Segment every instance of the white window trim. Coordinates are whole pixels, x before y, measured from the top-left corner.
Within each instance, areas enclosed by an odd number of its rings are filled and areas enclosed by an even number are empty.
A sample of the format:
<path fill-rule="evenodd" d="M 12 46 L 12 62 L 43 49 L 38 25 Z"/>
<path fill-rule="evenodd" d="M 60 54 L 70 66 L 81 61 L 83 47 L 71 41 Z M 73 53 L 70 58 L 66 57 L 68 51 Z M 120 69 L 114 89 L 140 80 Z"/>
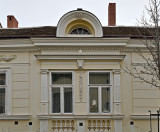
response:
<path fill-rule="evenodd" d="M 83 34 L 66 34 L 66 37 L 94 37 L 94 35 L 90 34 L 85 35 Z"/>
<path fill-rule="evenodd" d="M 49 76 L 49 81 L 50 87 L 49 94 L 50 98 L 49 96 L 50 100 L 49 98 L 50 102 L 50 114 L 52 115 L 67 114 L 67 115 L 70 114 L 70 115 L 74 114 L 74 108 L 75 110 L 74 106 L 75 94 L 75 73 L 72 71 L 50 71 Z M 62 85 L 64 84 L 56 85 L 52 85 L 52 73 L 72 73 L 72 82 L 71 86 L 70 84 Z M 62 102 L 60 106 L 61 108 L 61 112 L 59 113 L 52 113 L 52 88 L 55 87 L 60 87 L 60 93 L 61 91 L 60 98 Z M 64 98 L 63 100 L 64 96 L 62 95 L 64 91 L 64 88 L 62 87 L 72 87 L 72 108 L 73 106 L 72 111 L 73 109 L 72 113 L 64 113 L 64 108 L 63 103 L 64 105 Z"/>
<path fill-rule="evenodd" d="M 87 110 L 88 114 L 92 115 L 101 114 L 108 115 L 113 114 L 113 73 L 110 71 L 104 71 L 98 70 L 100 71 L 88 71 L 87 74 Z M 107 72 L 105 73 L 110 73 L 110 84 L 95 85 L 93 84 L 94 85 L 89 84 L 89 73 L 94 73 L 92 72 L 97 73 L 95 72 L 100 73 L 102 73 Z M 110 88 L 110 112 L 108 113 L 104 113 L 102 112 L 101 103 L 101 88 L 99 90 L 99 87 L 108 87 Z M 91 113 L 90 111 L 89 100 L 90 102 L 89 97 L 89 87 L 98 87 L 98 102 L 99 104 L 98 108 L 99 112 L 95 113 Z"/>
<path fill-rule="evenodd" d="M 9 67 L 5 68 L 0 68 L 0 73 L 4 73 L 6 76 L 6 85 L 4 86 L 5 88 L 5 113 L 0 114 L 1 115 L 6 114 L 7 115 L 11 115 L 12 107 L 12 82 L 11 78 L 12 80 L 11 68 L 7 68 Z"/>

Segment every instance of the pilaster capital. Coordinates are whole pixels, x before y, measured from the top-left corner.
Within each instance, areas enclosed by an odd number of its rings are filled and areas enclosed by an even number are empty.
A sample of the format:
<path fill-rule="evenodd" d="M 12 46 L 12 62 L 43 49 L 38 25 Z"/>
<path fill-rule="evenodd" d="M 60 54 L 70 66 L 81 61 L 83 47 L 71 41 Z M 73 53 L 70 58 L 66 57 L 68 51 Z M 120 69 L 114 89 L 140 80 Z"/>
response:
<path fill-rule="evenodd" d="M 121 73 L 121 69 L 114 69 L 113 72 L 115 74 L 120 74 Z"/>
<path fill-rule="evenodd" d="M 41 74 L 46 74 L 50 71 L 48 69 L 40 69 Z"/>

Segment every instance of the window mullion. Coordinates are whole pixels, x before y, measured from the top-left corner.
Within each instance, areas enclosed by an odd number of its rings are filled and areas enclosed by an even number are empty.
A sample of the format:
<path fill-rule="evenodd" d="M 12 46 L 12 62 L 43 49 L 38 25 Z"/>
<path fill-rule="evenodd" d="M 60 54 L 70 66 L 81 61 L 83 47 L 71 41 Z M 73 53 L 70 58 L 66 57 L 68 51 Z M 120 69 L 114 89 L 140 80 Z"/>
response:
<path fill-rule="evenodd" d="M 60 90 L 61 95 L 60 93 L 61 97 L 61 102 L 60 100 L 61 104 L 61 113 L 64 113 L 64 87 L 62 85 L 60 88 L 61 92 Z"/>
<path fill-rule="evenodd" d="M 100 114 L 102 111 L 102 107 L 101 109 L 102 104 L 101 101 L 102 103 L 101 98 L 101 87 L 99 85 L 98 90 L 98 96 L 99 106 L 99 110 L 98 108 L 99 112 Z"/>

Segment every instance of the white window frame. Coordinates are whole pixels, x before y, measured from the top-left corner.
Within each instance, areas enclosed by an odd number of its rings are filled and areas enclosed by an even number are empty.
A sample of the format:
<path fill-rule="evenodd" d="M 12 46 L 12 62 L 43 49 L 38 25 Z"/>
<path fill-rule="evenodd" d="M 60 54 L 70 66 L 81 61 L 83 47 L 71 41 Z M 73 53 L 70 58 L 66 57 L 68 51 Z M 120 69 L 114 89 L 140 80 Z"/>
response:
<path fill-rule="evenodd" d="M 85 35 L 81 34 L 83 35 L 77 34 L 66 34 L 65 38 L 66 37 L 93 37 L 95 36 L 91 34 Z"/>
<path fill-rule="evenodd" d="M 87 96 L 88 94 L 87 99 L 87 108 L 88 114 L 96 114 L 94 115 L 99 114 L 104 114 L 108 115 L 109 113 L 109 115 L 113 113 L 113 73 L 110 71 L 104 71 L 98 70 L 100 71 L 88 71 L 87 74 Z M 110 84 L 89 84 L 89 73 L 105 73 L 103 72 L 110 73 Z M 90 87 L 97 88 L 98 88 L 98 105 L 99 103 L 98 108 L 98 112 L 96 113 L 91 113 L 90 110 L 90 102 L 89 91 Z M 102 102 L 101 94 L 102 88 L 106 88 L 109 87 L 110 89 L 110 112 L 106 113 L 102 112 L 102 106 L 101 102 Z"/>
<path fill-rule="evenodd" d="M 74 103 L 75 89 L 74 91 L 75 87 L 75 80 L 74 82 L 75 78 L 75 73 L 72 71 L 50 71 L 49 75 L 50 87 L 50 113 L 53 114 L 57 114 L 55 115 L 60 114 L 74 114 Z M 52 85 L 52 73 L 72 73 L 72 84 L 58 84 Z M 61 109 L 60 113 L 52 113 L 52 88 L 55 87 L 60 87 L 60 103 L 61 103 L 60 105 Z M 72 113 L 64 113 L 64 87 L 67 88 L 72 88 Z"/>
<path fill-rule="evenodd" d="M 6 83 L 6 85 L 2 85 L 2 87 L 0 84 L 0 88 L 4 88 L 5 86 L 5 113 L 0 114 L 1 115 L 6 114 L 7 115 L 11 115 L 12 107 L 12 86 L 11 88 L 12 84 L 12 80 L 10 79 L 12 79 L 11 75 L 12 77 L 11 72 L 11 68 L 10 67 L 8 68 L 4 67 L 6 68 L 1 68 L 0 66 L 0 74 L 5 74 L 6 78 L 5 77 L 6 81 L 5 79 Z"/>

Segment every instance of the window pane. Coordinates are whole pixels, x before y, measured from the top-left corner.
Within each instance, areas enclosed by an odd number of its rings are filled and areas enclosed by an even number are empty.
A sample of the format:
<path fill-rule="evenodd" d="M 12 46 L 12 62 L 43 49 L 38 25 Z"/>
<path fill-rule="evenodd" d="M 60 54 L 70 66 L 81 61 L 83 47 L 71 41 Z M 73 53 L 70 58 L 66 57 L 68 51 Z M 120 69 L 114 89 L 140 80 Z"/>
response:
<path fill-rule="evenodd" d="M 102 88 L 102 112 L 106 113 L 110 112 L 110 88 Z"/>
<path fill-rule="evenodd" d="M 52 113 L 60 113 L 60 88 L 52 88 Z"/>
<path fill-rule="evenodd" d="M 64 88 L 64 113 L 72 113 L 72 88 Z"/>
<path fill-rule="evenodd" d="M 89 73 L 89 84 L 110 84 L 110 73 L 105 72 L 103 73 L 99 72 L 101 73 L 94 72 L 93 73 Z"/>
<path fill-rule="evenodd" d="M 98 111 L 98 88 L 91 88 L 90 86 L 89 90 L 89 94 L 90 104 L 90 112 L 93 113 L 97 113 Z"/>
<path fill-rule="evenodd" d="M 6 84 L 5 79 L 5 74 L 0 74 L 0 85 L 5 85 Z"/>
<path fill-rule="evenodd" d="M 72 73 L 53 73 L 52 76 L 52 84 L 72 84 Z"/>
<path fill-rule="evenodd" d="M 0 90 L 0 114 L 5 113 L 5 88 L 1 89 Z"/>
<path fill-rule="evenodd" d="M 78 31 L 79 30 L 75 29 L 70 33 L 73 34 L 78 34 Z"/>
<path fill-rule="evenodd" d="M 82 34 L 83 29 L 81 28 L 78 29 L 78 34 Z"/>
<path fill-rule="evenodd" d="M 81 28 L 77 28 L 73 30 L 72 30 L 70 34 L 80 34 L 78 35 L 83 34 L 91 34 L 87 29 Z"/>

